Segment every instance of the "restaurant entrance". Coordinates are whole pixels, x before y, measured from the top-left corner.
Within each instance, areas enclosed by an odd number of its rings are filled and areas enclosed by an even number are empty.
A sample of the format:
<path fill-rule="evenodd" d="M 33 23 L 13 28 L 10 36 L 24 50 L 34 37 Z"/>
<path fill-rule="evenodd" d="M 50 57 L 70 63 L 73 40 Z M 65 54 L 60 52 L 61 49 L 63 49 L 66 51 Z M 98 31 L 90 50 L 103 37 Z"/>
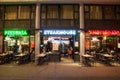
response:
<path fill-rule="evenodd" d="M 4 52 L 17 53 L 25 52 L 25 50 L 28 54 L 29 48 L 29 38 L 27 30 L 4 30 L 4 48 L 3 46 Z"/>
<path fill-rule="evenodd" d="M 41 46 L 40 44 L 41 48 L 41 52 L 46 53 L 48 53 L 50 55 L 49 60 L 50 61 L 54 61 L 54 62 L 58 61 L 65 62 L 74 62 L 74 53 L 76 49 L 75 50 L 76 35 L 76 30 L 52 30 L 54 31 L 50 30 L 52 31 L 48 30 L 44 30 L 43 33 L 44 36 L 40 39 L 42 39 L 41 42 Z M 54 54 L 54 58 L 53 56 Z M 69 32 L 66 32 L 67 31 Z"/>
<path fill-rule="evenodd" d="M 51 53 L 55 52 L 53 53 L 58 53 L 59 57 L 60 62 L 61 61 L 64 61 L 69 59 L 70 62 L 70 60 L 73 61 L 72 58 L 73 60 L 74 48 L 74 37 L 72 36 L 44 36 L 43 39 L 43 44 L 41 44 L 41 48 L 42 52 L 47 52 Z"/>
<path fill-rule="evenodd" d="M 4 40 L 4 52 L 8 52 L 17 53 L 22 53 L 30 51 L 29 50 L 29 36 L 23 36 L 15 37 L 17 36 L 10 37 L 12 36 L 6 36 Z"/>
<path fill-rule="evenodd" d="M 4 37 L 3 35 L 3 43 L 2 47 L 3 45 L 3 50 L 0 56 L 0 64 L 6 64 L 4 63 L 14 62 L 19 64 L 28 62 L 30 60 L 30 56 L 29 51 L 30 53 L 30 46 L 29 48 L 30 42 L 30 38 L 32 37 L 28 35 L 28 31 L 26 30 L 4 30 L 3 33 Z"/>

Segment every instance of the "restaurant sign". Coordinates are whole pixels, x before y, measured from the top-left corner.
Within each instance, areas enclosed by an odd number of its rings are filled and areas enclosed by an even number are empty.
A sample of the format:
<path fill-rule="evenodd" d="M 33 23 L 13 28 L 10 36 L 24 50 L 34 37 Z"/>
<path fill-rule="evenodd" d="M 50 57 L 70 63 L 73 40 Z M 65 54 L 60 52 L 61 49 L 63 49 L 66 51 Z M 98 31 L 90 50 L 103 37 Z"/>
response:
<path fill-rule="evenodd" d="M 43 35 L 76 35 L 76 30 L 44 30 L 43 33 Z"/>
<path fill-rule="evenodd" d="M 3 34 L 6 36 L 27 36 L 28 35 L 28 31 L 26 30 L 4 30 Z"/>
<path fill-rule="evenodd" d="M 90 30 L 87 32 L 91 35 L 118 35 L 120 32 L 119 30 Z"/>

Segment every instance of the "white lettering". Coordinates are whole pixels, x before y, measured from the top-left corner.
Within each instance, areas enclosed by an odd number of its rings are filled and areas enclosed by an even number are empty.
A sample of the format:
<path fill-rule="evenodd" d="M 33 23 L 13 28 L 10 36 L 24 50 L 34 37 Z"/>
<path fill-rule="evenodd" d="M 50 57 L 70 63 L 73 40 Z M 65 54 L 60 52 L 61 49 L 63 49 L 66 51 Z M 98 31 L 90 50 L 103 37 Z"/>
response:
<path fill-rule="evenodd" d="M 44 33 L 42 34 L 47 35 L 76 35 L 76 30 L 44 30 Z"/>

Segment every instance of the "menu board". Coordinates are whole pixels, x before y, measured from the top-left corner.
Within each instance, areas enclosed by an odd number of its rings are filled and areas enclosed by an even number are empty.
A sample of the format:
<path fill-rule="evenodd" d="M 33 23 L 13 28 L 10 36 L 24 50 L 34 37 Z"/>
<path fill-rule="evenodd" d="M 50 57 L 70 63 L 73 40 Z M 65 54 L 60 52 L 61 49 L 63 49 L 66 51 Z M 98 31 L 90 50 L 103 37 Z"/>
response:
<path fill-rule="evenodd" d="M 120 43 L 118 43 L 118 48 L 120 48 Z"/>
<path fill-rule="evenodd" d="M 53 50 L 58 50 L 58 43 L 53 43 Z"/>
<path fill-rule="evenodd" d="M 79 46 L 77 40 L 75 43 L 75 47 L 78 47 Z"/>

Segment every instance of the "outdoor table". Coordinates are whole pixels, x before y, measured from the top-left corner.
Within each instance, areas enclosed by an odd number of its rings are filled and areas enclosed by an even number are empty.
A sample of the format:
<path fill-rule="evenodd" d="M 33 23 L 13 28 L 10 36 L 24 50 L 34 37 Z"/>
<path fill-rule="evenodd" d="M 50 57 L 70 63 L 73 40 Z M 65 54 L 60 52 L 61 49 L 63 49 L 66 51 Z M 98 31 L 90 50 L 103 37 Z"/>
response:
<path fill-rule="evenodd" d="M 41 64 L 46 60 L 47 54 L 42 53 L 40 54 L 39 54 L 36 56 L 38 61 L 38 64 Z"/>
<path fill-rule="evenodd" d="M 47 55 L 45 54 L 41 53 L 43 54 L 38 54 L 37 57 L 45 57 Z"/>
<path fill-rule="evenodd" d="M 110 64 L 110 60 L 111 62 L 114 57 L 113 55 L 105 54 L 101 54 L 101 57 L 103 61 L 109 64 Z"/>
<path fill-rule="evenodd" d="M 113 58 L 113 55 L 105 54 L 100 54 L 103 56 L 109 58 Z"/>
<path fill-rule="evenodd" d="M 90 64 L 88 63 L 92 61 L 93 63 L 93 56 L 91 55 L 86 54 L 82 55 L 83 62 L 86 62 L 84 63 L 88 64 Z"/>
<path fill-rule="evenodd" d="M 82 57 L 89 58 L 93 58 L 93 56 L 92 55 L 84 54 L 86 55 L 82 55 Z"/>
<path fill-rule="evenodd" d="M 46 52 L 47 56 L 48 55 L 50 63 L 51 62 L 60 62 L 61 60 L 61 56 L 59 52 Z"/>
<path fill-rule="evenodd" d="M 22 64 L 20 63 L 25 63 L 27 59 L 27 54 L 21 53 L 16 55 L 15 54 L 15 58 L 17 62 L 17 63 Z"/>
<path fill-rule="evenodd" d="M 1 54 L 0 55 L 0 63 L 5 63 L 9 61 L 9 54 L 7 53 L 3 53 Z"/>

